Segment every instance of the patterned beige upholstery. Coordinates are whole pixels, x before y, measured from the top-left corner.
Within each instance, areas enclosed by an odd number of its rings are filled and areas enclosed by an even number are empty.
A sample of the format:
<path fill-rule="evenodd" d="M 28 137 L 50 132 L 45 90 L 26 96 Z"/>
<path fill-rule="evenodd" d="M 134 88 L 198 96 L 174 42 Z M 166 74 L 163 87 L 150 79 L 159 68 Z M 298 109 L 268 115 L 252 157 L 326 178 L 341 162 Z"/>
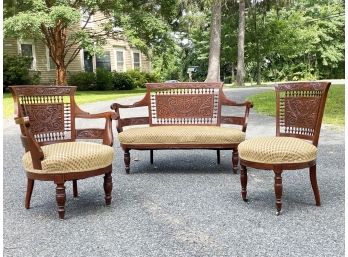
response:
<path fill-rule="evenodd" d="M 119 134 L 119 139 L 121 144 L 237 144 L 245 140 L 245 133 L 237 129 L 217 126 L 152 126 L 154 127 L 131 128 L 120 133 Z"/>
<path fill-rule="evenodd" d="M 42 170 L 33 169 L 32 161 L 30 152 L 27 152 L 23 157 L 23 163 L 26 171 L 37 173 L 58 173 L 79 172 L 99 169 L 111 165 L 113 159 L 114 151 L 112 147 L 105 145 L 87 142 L 69 142 L 65 143 L 60 143 L 43 146 L 42 149 L 44 154 L 44 158 L 41 163 L 42 165 Z"/>
<path fill-rule="evenodd" d="M 260 163 L 282 164 L 289 163 L 299 163 L 311 161 L 316 159 L 317 153 L 317 148 L 310 143 L 304 140 L 296 138 L 288 137 L 260 137 L 248 140 L 247 140 L 239 144 L 238 148 L 240 159 Z"/>

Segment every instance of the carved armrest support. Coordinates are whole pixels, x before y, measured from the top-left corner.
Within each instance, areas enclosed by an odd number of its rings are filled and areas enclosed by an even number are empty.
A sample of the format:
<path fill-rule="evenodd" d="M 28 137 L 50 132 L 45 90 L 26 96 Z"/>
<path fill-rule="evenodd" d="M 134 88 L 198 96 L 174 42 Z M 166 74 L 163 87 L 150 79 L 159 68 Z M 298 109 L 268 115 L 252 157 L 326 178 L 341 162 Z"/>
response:
<path fill-rule="evenodd" d="M 149 106 L 149 93 L 147 92 L 143 99 L 134 103 L 129 105 L 125 104 L 114 103 L 109 107 L 113 110 L 114 110 L 118 118 L 117 129 L 119 133 L 123 131 L 123 126 L 137 125 L 144 124 L 148 124 L 149 122 L 149 118 L 147 117 L 141 117 L 131 118 L 121 119 L 119 109 L 126 108 L 146 107 Z"/>
<path fill-rule="evenodd" d="M 253 106 L 252 102 L 248 101 L 247 101 L 240 103 L 233 101 L 229 99 L 223 94 L 222 93 L 221 103 L 222 105 L 231 106 L 241 107 L 245 106 L 245 110 L 244 117 L 223 117 L 223 119 L 222 120 L 227 122 L 229 123 L 242 125 L 242 131 L 245 132 L 247 128 L 248 119 L 250 110 Z"/>
<path fill-rule="evenodd" d="M 22 133 L 21 138 L 22 144 L 24 147 L 26 152 L 30 152 L 33 164 L 33 168 L 36 169 L 42 169 L 41 162 L 44 158 L 44 155 L 42 150 L 40 146 L 32 134 L 30 127 L 30 122 L 29 117 L 25 116 L 23 117 L 15 117 L 15 123 L 20 125 Z"/>
<path fill-rule="evenodd" d="M 251 108 L 253 108 L 253 106 L 252 102 L 248 101 L 244 102 L 245 107 L 246 106 L 244 118 L 244 124 L 242 130 L 244 132 L 246 131 L 248 122 L 249 113 Z"/>
<path fill-rule="evenodd" d="M 142 100 L 141 98 L 141 100 L 129 105 L 125 104 L 114 103 L 109 107 L 113 110 L 117 111 L 117 113 L 120 108 L 130 108 L 139 107 L 148 106 L 149 102 L 149 93 L 146 93 L 146 94 Z"/>
<path fill-rule="evenodd" d="M 105 128 L 103 129 L 76 129 L 76 138 L 83 139 L 101 139 L 103 140 L 103 144 L 111 146 L 113 145 L 112 121 L 112 120 L 116 120 L 120 117 L 114 112 L 106 112 L 94 114 L 91 114 L 82 110 L 77 106 L 75 106 L 75 118 L 91 119 L 95 119 L 104 118 L 105 120 Z"/>

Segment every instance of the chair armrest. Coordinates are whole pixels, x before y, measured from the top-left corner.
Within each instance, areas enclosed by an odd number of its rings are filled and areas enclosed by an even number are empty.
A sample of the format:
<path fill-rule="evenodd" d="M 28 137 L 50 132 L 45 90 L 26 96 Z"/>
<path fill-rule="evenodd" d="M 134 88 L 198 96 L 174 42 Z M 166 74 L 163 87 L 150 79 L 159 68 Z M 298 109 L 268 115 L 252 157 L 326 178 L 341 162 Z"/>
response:
<path fill-rule="evenodd" d="M 40 146 L 32 134 L 30 127 L 30 122 L 29 117 L 25 116 L 23 117 L 15 117 L 15 123 L 20 125 L 21 131 L 22 131 L 21 140 L 26 152 L 30 152 L 34 169 L 42 169 L 41 161 L 44 159 L 44 155 L 42 150 Z"/>
<path fill-rule="evenodd" d="M 75 118 L 91 119 L 95 119 L 104 118 L 105 120 L 105 128 L 103 129 L 93 129 L 95 128 L 87 129 L 76 129 L 76 138 L 79 139 L 101 139 L 103 140 L 103 144 L 111 146 L 113 145 L 112 121 L 112 120 L 116 120 L 120 117 L 115 113 L 113 112 L 105 112 L 93 114 L 86 112 L 82 110 L 76 105 L 75 106 Z"/>

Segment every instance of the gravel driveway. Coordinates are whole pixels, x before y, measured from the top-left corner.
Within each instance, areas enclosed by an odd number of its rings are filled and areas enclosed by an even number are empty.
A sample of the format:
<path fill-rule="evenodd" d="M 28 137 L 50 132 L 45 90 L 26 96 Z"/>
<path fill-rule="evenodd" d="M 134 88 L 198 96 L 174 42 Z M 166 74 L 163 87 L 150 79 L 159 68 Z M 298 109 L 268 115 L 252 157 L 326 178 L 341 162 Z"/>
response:
<path fill-rule="evenodd" d="M 285 172 L 283 176 L 283 211 L 281 216 L 275 216 L 275 203 L 273 187 L 273 172 L 249 169 L 248 193 L 250 200 L 249 204 L 244 203 L 240 196 L 240 183 L 239 176 L 231 173 L 231 151 L 221 151 L 221 165 L 216 165 L 216 155 L 214 151 L 204 150 L 172 150 L 154 151 L 154 165 L 150 164 L 148 151 L 131 151 L 131 175 L 124 174 L 123 155 L 116 137 L 115 146 L 116 154 L 113 165 L 113 200 L 110 207 L 104 207 L 103 177 L 95 177 L 79 181 L 79 198 L 72 198 L 72 182 L 67 183 L 66 219 L 62 221 L 58 219 L 55 197 L 55 185 L 51 182 L 37 182 L 34 188 L 30 210 L 24 209 L 24 199 L 26 188 L 26 177 L 21 164 L 21 157 L 24 152 L 20 142 L 19 129 L 12 120 L 4 120 L 4 195 L 3 199 L 4 205 L 4 256 L 47 257 L 60 256 L 86 257 L 119 256 L 185 256 L 192 257 L 215 256 L 247 257 L 263 256 L 316 256 L 344 256 L 344 132 L 342 128 L 323 126 L 319 146 L 317 173 L 322 202 L 322 207 L 316 208 L 307 170 L 291 171 Z M 248 138 L 258 135 L 275 135 L 275 119 L 257 114 L 251 111 L 247 134 Z M 247 96 L 270 88 L 227 89 L 225 93 L 233 99 L 242 100 Z M 84 109 L 94 112 L 108 109 L 113 101 L 84 105 Z M 132 97 L 119 102 L 131 102 L 140 97 Z"/>

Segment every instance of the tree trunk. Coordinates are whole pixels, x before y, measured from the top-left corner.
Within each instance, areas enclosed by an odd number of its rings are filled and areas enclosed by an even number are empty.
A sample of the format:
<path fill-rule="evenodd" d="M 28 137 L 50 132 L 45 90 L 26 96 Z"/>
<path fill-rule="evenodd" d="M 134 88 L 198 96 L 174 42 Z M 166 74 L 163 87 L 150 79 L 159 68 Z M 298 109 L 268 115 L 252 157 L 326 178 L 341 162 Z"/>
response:
<path fill-rule="evenodd" d="M 210 38 L 210 42 L 209 61 L 208 72 L 207 77 L 205 81 L 210 82 L 216 82 L 220 81 L 220 59 L 221 37 L 221 0 L 214 0 L 212 7 L 211 31 Z"/>
<path fill-rule="evenodd" d="M 239 86 L 243 86 L 244 84 L 245 71 L 244 62 L 244 48 L 245 28 L 245 0 L 240 0 L 239 3 L 239 19 L 238 40 L 238 53 L 237 74 L 237 85 Z"/>
<path fill-rule="evenodd" d="M 62 66 L 57 66 L 56 69 L 56 85 L 63 86 L 67 85 L 67 74 L 66 67 Z"/>
<path fill-rule="evenodd" d="M 256 83 L 257 85 L 261 85 L 261 66 L 260 49 L 259 38 L 257 34 L 257 9 L 256 0 L 253 0 L 253 5 L 254 9 L 253 13 L 254 25 L 254 32 L 256 44 L 256 63 L 257 65 L 256 70 Z"/>

